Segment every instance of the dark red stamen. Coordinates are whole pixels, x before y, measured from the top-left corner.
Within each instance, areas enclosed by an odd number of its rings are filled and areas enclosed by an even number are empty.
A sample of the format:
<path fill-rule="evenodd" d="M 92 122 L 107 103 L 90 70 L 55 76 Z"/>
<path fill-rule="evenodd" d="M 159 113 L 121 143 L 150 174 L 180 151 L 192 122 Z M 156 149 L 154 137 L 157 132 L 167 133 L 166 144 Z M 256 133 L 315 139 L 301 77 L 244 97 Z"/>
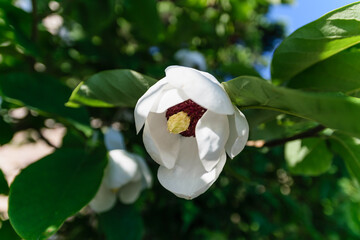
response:
<path fill-rule="evenodd" d="M 183 136 L 188 137 L 192 136 L 195 137 L 195 129 L 196 125 L 199 120 L 207 110 L 189 99 L 168 109 L 167 108 L 166 115 L 167 120 L 173 115 L 178 113 L 182 111 L 186 113 L 190 118 L 190 125 L 189 125 L 188 129 L 180 133 Z"/>

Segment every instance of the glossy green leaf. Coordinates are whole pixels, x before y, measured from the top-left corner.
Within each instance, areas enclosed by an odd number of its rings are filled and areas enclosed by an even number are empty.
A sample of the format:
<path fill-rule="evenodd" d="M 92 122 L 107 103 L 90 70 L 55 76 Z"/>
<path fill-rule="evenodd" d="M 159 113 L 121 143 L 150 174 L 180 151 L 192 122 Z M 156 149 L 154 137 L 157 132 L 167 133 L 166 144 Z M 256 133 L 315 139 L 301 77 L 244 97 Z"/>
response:
<path fill-rule="evenodd" d="M 316 176 L 326 172 L 331 167 L 332 159 L 332 153 L 328 149 L 324 140 L 320 138 L 306 138 L 308 139 L 296 140 L 292 141 L 285 144 L 285 159 L 291 172 L 294 174 L 304 175 L 311 176 Z"/>
<path fill-rule="evenodd" d="M 18 72 L 20 73 L 10 73 L 2 75 L 0 79 L 0 94 L 8 101 L 12 103 L 23 104 L 38 111 L 50 114 L 60 120 L 64 120 L 73 124 L 79 129 L 83 131 L 87 134 L 90 134 L 91 130 L 89 126 L 89 118 L 87 112 L 84 108 L 76 109 L 69 108 L 64 105 L 71 93 L 71 90 L 64 85 L 59 81 L 43 74 L 28 74 Z"/>
<path fill-rule="evenodd" d="M 315 121 L 330 128 L 337 129 L 347 132 L 356 136 L 360 136 L 360 126 L 358 122 L 360 118 L 360 99 L 336 93 L 324 93 L 308 92 L 275 86 L 264 80 L 254 77 L 248 77 L 244 76 L 222 83 L 229 95 L 232 101 L 240 107 L 251 108 L 259 108 L 283 112 L 289 114 Z"/>
<path fill-rule="evenodd" d="M 336 133 L 332 135 L 330 139 L 331 147 L 345 162 L 348 169 L 351 175 L 360 183 L 360 139 L 339 133 Z"/>
<path fill-rule="evenodd" d="M 80 83 L 78 87 L 73 92 L 67 105 L 75 107 L 81 104 L 96 107 L 112 107 L 116 106 L 125 107 L 135 107 L 137 101 L 146 91 L 149 87 L 153 85 L 157 80 L 131 70 L 107 70 L 94 75 L 84 82 Z"/>
<path fill-rule="evenodd" d="M 351 48 L 341 52 L 321 62 L 310 67 L 293 78 L 287 83 L 287 87 L 323 91 L 339 91 L 351 93 L 360 89 L 360 48 Z"/>
<path fill-rule="evenodd" d="M 105 151 L 87 152 L 80 148 L 63 148 L 25 168 L 15 179 L 10 188 L 9 203 L 9 215 L 11 223 L 19 235 L 28 240 L 37 239 L 46 239 L 56 231 L 67 218 L 75 214 L 89 202 L 95 195 L 102 179 L 104 168 L 106 164 L 105 155 Z"/>
<path fill-rule="evenodd" d="M 342 7 L 327 14 L 317 20 L 306 25 L 296 31 L 284 40 L 276 50 L 273 57 L 272 64 L 272 78 L 283 81 L 289 80 L 306 69 L 360 42 L 360 2 L 356 2 Z"/>
<path fill-rule="evenodd" d="M 109 211 L 108 211 L 99 215 L 99 225 L 100 229 L 105 235 L 107 240 L 129 239 L 136 240 L 141 240 L 143 235 L 143 224 L 141 216 L 139 211 L 137 211 L 134 205 L 128 205 L 118 204 Z"/>
<path fill-rule="evenodd" d="M 7 221 L 0 222 L 0 239 L 3 240 L 16 240 L 21 239 L 16 233 L 10 223 L 11 222 L 7 220 Z"/>
<path fill-rule="evenodd" d="M 0 194 L 3 194 L 8 195 L 9 189 L 9 187 L 4 175 L 4 174 L 0 168 Z"/>

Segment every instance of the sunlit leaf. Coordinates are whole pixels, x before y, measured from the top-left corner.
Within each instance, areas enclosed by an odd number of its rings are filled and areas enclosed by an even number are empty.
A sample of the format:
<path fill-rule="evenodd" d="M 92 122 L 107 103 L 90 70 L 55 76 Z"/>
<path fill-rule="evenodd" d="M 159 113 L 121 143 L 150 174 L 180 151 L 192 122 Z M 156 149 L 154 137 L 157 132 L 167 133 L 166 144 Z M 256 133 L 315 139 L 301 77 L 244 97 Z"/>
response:
<path fill-rule="evenodd" d="M 290 170 L 293 174 L 297 174 L 311 176 L 316 176 L 326 172 L 331 166 L 332 158 L 333 158 L 332 154 L 328 149 L 324 140 L 320 138 L 306 138 L 308 139 L 296 140 L 292 141 L 285 144 L 285 158 Z"/>
<path fill-rule="evenodd" d="M 67 104 L 69 106 L 77 106 L 80 104 L 96 107 L 112 107 L 116 106 L 127 107 L 135 107 L 136 103 L 141 96 L 145 93 L 148 88 L 156 82 L 156 80 L 131 70 L 107 70 L 94 75 L 84 82 L 81 83 L 73 92 Z"/>
<path fill-rule="evenodd" d="M 351 93 L 360 89 L 360 48 L 352 48 L 345 51 L 343 51 L 329 58 L 310 67 L 293 78 L 287 83 L 287 86 L 293 88 L 299 88 L 312 90 L 329 91 L 339 91 Z"/>
<path fill-rule="evenodd" d="M 327 14 L 317 20 L 306 25 L 296 31 L 284 40 L 276 50 L 272 62 L 272 78 L 283 82 L 292 78 L 306 69 L 360 42 L 360 14 L 360 2 L 356 2 L 342 7 Z"/>
<path fill-rule="evenodd" d="M 307 92 L 275 86 L 264 80 L 257 78 L 244 76 L 222 83 L 229 95 L 232 101 L 241 107 L 250 108 L 260 108 L 283 112 L 318 122 L 330 128 L 338 129 L 347 132 L 356 136 L 360 136 L 360 126 L 358 122 L 360 118 L 360 99 L 336 93 L 327 93 Z"/>

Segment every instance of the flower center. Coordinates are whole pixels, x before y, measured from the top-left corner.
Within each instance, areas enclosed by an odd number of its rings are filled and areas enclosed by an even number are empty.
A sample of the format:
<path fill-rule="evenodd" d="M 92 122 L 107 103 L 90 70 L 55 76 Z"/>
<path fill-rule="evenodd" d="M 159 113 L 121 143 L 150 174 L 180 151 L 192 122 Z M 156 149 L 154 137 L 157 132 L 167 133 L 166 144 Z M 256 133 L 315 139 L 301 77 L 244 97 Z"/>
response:
<path fill-rule="evenodd" d="M 170 133 L 179 134 L 186 137 L 195 137 L 195 129 L 196 125 L 199 120 L 207 110 L 189 99 L 172 107 L 166 110 L 166 114 L 168 130 Z"/>
<path fill-rule="evenodd" d="M 185 112 L 181 111 L 169 117 L 169 118 L 167 122 L 167 126 L 170 133 L 178 134 L 186 130 L 187 130 L 190 125 L 191 118 L 190 120 L 190 118 Z"/>

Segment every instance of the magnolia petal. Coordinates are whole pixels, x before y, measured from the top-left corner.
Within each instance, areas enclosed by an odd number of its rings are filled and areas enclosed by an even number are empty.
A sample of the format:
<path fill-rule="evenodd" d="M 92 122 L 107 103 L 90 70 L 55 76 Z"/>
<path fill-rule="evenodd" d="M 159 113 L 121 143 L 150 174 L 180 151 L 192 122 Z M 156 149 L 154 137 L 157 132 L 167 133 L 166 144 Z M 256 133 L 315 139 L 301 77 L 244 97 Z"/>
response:
<path fill-rule="evenodd" d="M 95 212 L 100 213 L 110 210 L 115 204 L 116 202 L 116 194 L 109 189 L 105 184 L 106 183 L 102 182 L 98 191 L 93 199 L 91 200 L 89 204 L 90 208 L 94 210 Z"/>
<path fill-rule="evenodd" d="M 242 151 L 245 146 L 248 139 L 249 133 L 249 126 L 247 121 L 244 115 L 238 108 L 234 106 L 235 114 L 230 116 L 228 116 L 229 122 L 230 133 L 229 138 L 225 146 L 227 154 L 232 158 L 233 158 Z"/>
<path fill-rule="evenodd" d="M 138 166 L 137 171 L 134 176 L 131 180 L 132 181 L 141 181 L 142 177 L 142 176 L 141 170 Z"/>
<path fill-rule="evenodd" d="M 227 115 L 223 115 L 214 113 L 208 110 L 202 117 L 198 122 L 196 128 L 196 138 L 198 149 L 199 156 L 204 167 L 206 171 L 211 171 L 216 165 L 220 161 L 220 156 L 224 151 L 224 147 L 228 139 L 229 135 L 229 125 Z"/>
<path fill-rule="evenodd" d="M 104 136 L 104 142 L 106 147 L 108 151 L 116 149 L 125 149 L 124 137 L 123 136 L 119 131 L 113 128 L 108 128 L 105 133 Z"/>
<path fill-rule="evenodd" d="M 171 66 L 165 69 L 166 74 L 166 78 L 169 84 L 177 88 L 182 90 L 189 98 L 198 104 L 207 109 L 219 114 L 226 114 L 230 115 L 234 113 L 233 107 L 229 98 L 227 94 L 224 90 L 219 84 L 214 82 L 212 78 L 210 80 L 206 75 L 199 71 L 191 68 L 178 66 Z"/>
<path fill-rule="evenodd" d="M 203 193 L 215 182 L 223 168 L 226 161 L 226 156 L 225 151 L 221 154 L 219 163 L 211 171 L 207 172 L 202 165 L 198 156 L 197 144 L 195 138 L 183 137 L 181 140 L 181 150 L 175 165 L 173 169 L 168 169 L 162 166 L 159 167 L 158 172 L 158 178 L 160 183 L 168 190 L 174 193 L 176 196 L 187 199 L 192 199 Z"/>
<path fill-rule="evenodd" d="M 142 157 L 139 156 L 134 154 L 134 156 L 137 161 L 139 167 L 142 174 L 142 178 L 143 188 L 150 188 L 152 185 L 152 176 L 150 171 L 145 161 Z"/>
<path fill-rule="evenodd" d="M 167 82 L 164 77 L 148 89 L 145 93 L 138 101 L 135 107 L 134 115 L 135 119 L 135 123 L 137 132 L 138 134 L 144 124 L 149 113 L 164 87 L 167 83 Z"/>
<path fill-rule="evenodd" d="M 133 181 L 135 182 L 131 182 L 122 187 L 119 191 L 119 195 L 118 195 L 121 202 L 125 204 L 130 204 L 135 202 L 138 198 L 140 194 L 142 189 L 142 185 L 141 181 Z"/>
<path fill-rule="evenodd" d="M 173 88 L 171 89 L 165 90 L 163 91 L 159 100 L 158 104 L 154 104 L 152 109 L 151 112 L 161 113 L 166 111 L 167 109 L 180 103 L 183 102 L 188 99 L 185 94 L 180 92 L 180 90 Z"/>
<path fill-rule="evenodd" d="M 167 127 L 167 121 L 164 113 L 159 114 L 150 112 L 146 121 L 143 134 L 143 139 L 144 145 L 147 151 L 152 158 L 159 164 L 165 167 L 170 169 L 174 167 L 177 156 L 179 151 L 180 145 L 180 134 L 172 134 L 168 132 Z"/>
<path fill-rule="evenodd" d="M 135 176 L 138 170 L 138 165 L 132 154 L 131 154 L 124 150 L 113 150 L 109 151 L 109 162 L 105 172 L 104 180 L 106 185 L 111 189 L 116 189 L 124 185 L 132 180 Z"/>

